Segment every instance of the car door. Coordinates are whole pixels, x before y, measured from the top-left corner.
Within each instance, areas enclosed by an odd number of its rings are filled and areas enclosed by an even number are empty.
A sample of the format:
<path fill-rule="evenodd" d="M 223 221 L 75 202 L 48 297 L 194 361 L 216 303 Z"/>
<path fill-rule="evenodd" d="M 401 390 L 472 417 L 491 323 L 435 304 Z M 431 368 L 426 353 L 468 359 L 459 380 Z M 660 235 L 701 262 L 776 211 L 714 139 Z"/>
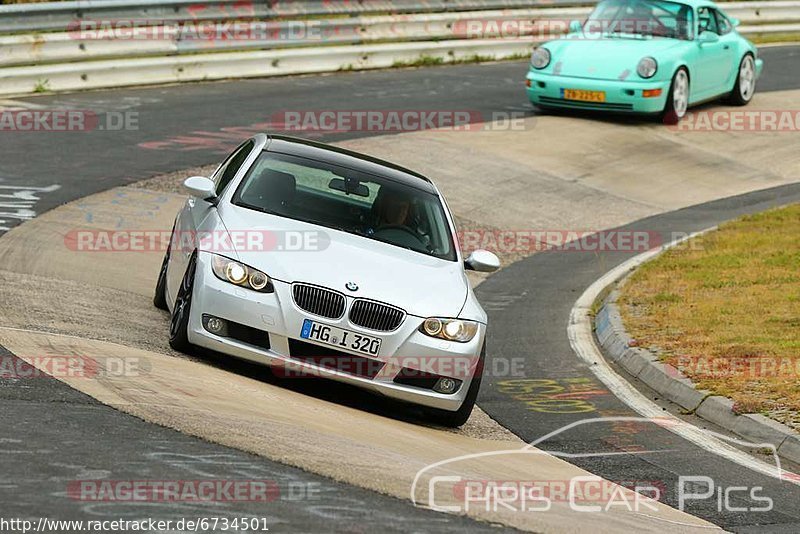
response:
<path fill-rule="evenodd" d="M 724 13 L 718 10 L 713 10 L 717 21 L 717 26 L 720 37 L 720 42 L 723 46 L 724 65 L 721 65 L 721 75 L 717 89 L 717 94 L 726 93 L 733 89 L 734 77 L 738 75 L 739 65 L 741 58 L 736 56 L 738 35 L 734 30 L 734 26 Z"/>
<path fill-rule="evenodd" d="M 179 213 L 176 220 L 171 249 L 167 279 L 167 296 L 170 302 L 174 302 L 180 284 L 187 268 L 189 260 L 197 245 L 197 232 L 202 226 L 204 221 L 215 207 L 210 201 L 200 199 L 190 196 Z M 211 178 L 215 183 L 215 195 L 219 196 L 235 176 L 255 146 L 255 142 L 251 138 L 235 149 L 231 154 L 215 172 Z"/>
<path fill-rule="evenodd" d="M 730 63 L 730 43 L 720 37 L 716 14 L 716 10 L 708 7 L 702 7 L 697 9 L 698 27 L 697 36 L 698 44 L 697 65 L 691 77 L 691 100 L 695 101 L 708 98 L 716 93 L 727 75 Z M 708 32 L 720 38 L 715 42 L 702 42 L 702 36 L 704 32 Z"/>

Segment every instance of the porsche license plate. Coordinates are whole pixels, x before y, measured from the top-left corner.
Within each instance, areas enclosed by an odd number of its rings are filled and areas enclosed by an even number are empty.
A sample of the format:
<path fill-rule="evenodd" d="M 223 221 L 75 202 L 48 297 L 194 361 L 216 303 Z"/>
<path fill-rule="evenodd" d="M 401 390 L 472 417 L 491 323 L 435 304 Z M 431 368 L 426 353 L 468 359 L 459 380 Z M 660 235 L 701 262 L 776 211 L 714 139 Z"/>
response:
<path fill-rule="evenodd" d="M 562 98 L 566 100 L 572 100 L 590 102 L 605 102 L 605 91 L 594 91 L 574 89 L 562 89 Z"/>
<path fill-rule="evenodd" d="M 358 352 L 372 356 L 378 356 L 381 344 L 381 339 L 313 321 L 309 319 L 305 319 L 301 330 L 300 337 L 304 339 L 309 339 L 341 349 Z"/>

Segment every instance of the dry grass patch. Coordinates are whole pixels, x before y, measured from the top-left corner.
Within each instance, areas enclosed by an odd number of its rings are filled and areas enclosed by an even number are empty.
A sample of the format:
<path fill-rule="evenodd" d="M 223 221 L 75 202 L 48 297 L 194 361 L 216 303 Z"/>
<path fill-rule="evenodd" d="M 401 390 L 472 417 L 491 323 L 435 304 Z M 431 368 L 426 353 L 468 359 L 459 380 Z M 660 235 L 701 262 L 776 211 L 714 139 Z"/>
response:
<path fill-rule="evenodd" d="M 680 248 L 668 251 L 640 268 L 623 287 L 620 308 L 627 330 L 640 344 L 657 352 L 662 360 L 675 366 L 696 382 L 699 388 L 732 398 L 739 412 L 760 412 L 800 429 L 800 204 L 741 218 L 725 225 L 720 230 L 695 239 Z"/>

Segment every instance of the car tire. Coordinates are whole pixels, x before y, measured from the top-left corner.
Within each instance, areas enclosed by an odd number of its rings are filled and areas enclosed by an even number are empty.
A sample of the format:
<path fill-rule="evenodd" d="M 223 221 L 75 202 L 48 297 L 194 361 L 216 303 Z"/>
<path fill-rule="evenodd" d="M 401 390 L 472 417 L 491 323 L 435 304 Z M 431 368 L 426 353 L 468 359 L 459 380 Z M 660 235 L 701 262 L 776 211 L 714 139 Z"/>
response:
<path fill-rule="evenodd" d="M 755 61 L 752 54 L 746 53 L 740 62 L 736 77 L 736 81 L 733 89 L 728 99 L 731 104 L 738 106 L 742 106 L 746 105 L 751 101 L 756 89 L 755 68 Z"/>
<path fill-rule="evenodd" d="M 183 277 L 172 313 L 170 323 L 170 334 L 169 343 L 172 348 L 177 351 L 187 353 L 191 350 L 192 346 L 188 339 L 188 332 L 196 268 L 196 253 L 191 256 L 186 272 Z"/>
<path fill-rule="evenodd" d="M 474 408 L 481 384 L 485 358 L 485 345 L 484 343 L 473 379 L 463 402 L 458 411 L 450 411 L 438 409 L 428 409 L 428 420 L 433 423 L 444 427 L 455 428 L 459 427 L 466 423 L 470 416 Z"/>
<path fill-rule="evenodd" d="M 168 311 L 168 306 L 166 294 L 166 288 L 167 272 L 170 254 L 170 250 L 168 248 L 163 259 L 156 286 L 153 301 L 154 306 L 159 309 Z"/>
<path fill-rule="evenodd" d="M 680 67 L 673 76 L 666 102 L 665 107 L 662 113 L 662 121 L 666 124 L 673 125 L 678 123 L 686 114 L 688 107 L 690 80 L 688 72 L 685 67 Z"/>

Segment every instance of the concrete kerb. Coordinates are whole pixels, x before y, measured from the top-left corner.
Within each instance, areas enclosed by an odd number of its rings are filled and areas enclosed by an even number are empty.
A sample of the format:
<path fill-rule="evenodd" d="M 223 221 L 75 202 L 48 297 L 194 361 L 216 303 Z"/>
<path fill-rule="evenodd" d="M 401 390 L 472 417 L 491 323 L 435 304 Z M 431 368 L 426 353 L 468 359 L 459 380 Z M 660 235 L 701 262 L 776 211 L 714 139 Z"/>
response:
<path fill-rule="evenodd" d="M 639 379 L 666 399 L 678 405 L 688 412 L 729 431 L 745 439 L 757 442 L 769 442 L 775 445 L 779 456 L 792 462 L 800 463 L 800 436 L 789 427 L 759 414 L 735 414 L 733 401 L 725 397 L 712 395 L 709 391 L 697 389 L 693 382 L 676 368 L 660 361 L 656 354 L 646 349 L 634 346 L 635 342 L 625 330 L 617 304 L 619 289 L 628 279 L 635 270 L 631 269 L 609 283 L 607 295 L 594 319 L 595 335 L 606 356 L 619 365 L 632 376 Z M 660 254 L 645 253 L 643 259 L 636 266 L 651 260 Z M 678 241 L 662 248 L 662 252 L 683 241 Z M 717 229 L 711 228 L 702 233 Z"/>

